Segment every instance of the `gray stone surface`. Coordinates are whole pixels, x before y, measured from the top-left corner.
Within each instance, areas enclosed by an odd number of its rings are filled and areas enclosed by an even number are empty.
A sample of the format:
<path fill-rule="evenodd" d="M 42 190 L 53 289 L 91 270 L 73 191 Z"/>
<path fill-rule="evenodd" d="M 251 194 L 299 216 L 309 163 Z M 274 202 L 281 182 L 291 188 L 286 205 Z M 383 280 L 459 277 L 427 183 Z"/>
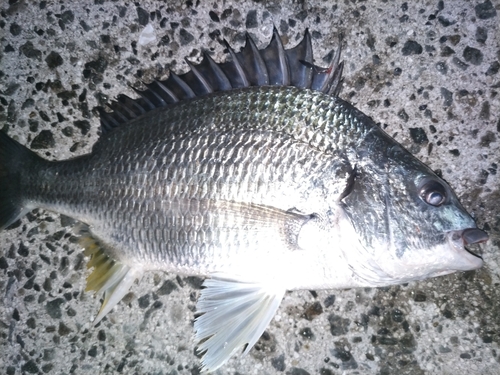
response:
<path fill-rule="evenodd" d="M 465 206 L 489 232 L 492 240 L 483 248 L 484 269 L 388 288 L 287 293 L 274 321 L 248 356 L 232 358 L 217 374 L 500 374 L 500 189 L 498 166 L 500 162 L 500 42 L 498 1 L 333 2 L 323 1 L 206 2 L 194 1 L 173 2 L 151 1 L 131 2 L 98 0 L 73 2 L 36 1 L 11 1 L 0 4 L 0 124 L 9 134 L 49 159 L 64 159 L 89 152 L 97 138 L 98 120 L 92 109 L 121 93 L 133 94 L 129 87 L 167 74 L 168 68 L 180 73 L 188 68 L 183 58 L 198 60 L 201 50 L 208 49 L 219 62 L 225 57 L 217 36 L 223 36 L 233 45 L 242 46 L 246 29 L 262 47 L 269 41 L 273 24 L 280 30 L 287 46 L 295 45 L 308 27 L 312 34 L 317 63 L 324 64 L 338 44 L 337 34 L 343 34 L 345 81 L 341 96 L 381 123 L 385 130 L 449 181 Z M 161 273 L 148 273 L 98 327 L 90 325 L 102 298 L 84 293 L 87 272 L 84 257 L 71 232 L 72 220 L 37 209 L 0 236 L 0 373 L 5 374 L 197 374 L 199 361 L 194 352 L 192 328 L 198 281 Z M 138 37 L 148 23 L 153 26 L 157 41 L 142 47 Z"/>

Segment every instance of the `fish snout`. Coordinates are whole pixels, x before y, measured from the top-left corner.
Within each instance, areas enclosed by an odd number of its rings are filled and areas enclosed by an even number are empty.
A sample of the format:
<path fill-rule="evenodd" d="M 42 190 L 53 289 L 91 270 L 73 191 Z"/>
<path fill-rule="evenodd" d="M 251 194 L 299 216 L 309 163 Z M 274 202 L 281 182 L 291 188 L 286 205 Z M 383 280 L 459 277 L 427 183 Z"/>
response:
<path fill-rule="evenodd" d="M 486 242 L 489 238 L 488 234 L 485 232 L 479 229 L 475 228 L 471 228 L 463 230 L 461 235 L 465 245 L 469 245 L 482 243 Z"/>

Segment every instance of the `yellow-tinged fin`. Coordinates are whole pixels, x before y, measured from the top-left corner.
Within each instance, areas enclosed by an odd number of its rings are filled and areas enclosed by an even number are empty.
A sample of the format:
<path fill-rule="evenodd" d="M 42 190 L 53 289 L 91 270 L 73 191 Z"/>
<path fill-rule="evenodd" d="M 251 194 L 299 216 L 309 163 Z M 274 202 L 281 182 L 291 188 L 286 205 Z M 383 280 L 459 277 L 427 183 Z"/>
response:
<path fill-rule="evenodd" d="M 88 233 L 86 233 L 80 237 L 80 243 L 84 249 L 84 255 L 91 257 L 86 268 L 93 269 L 87 280 L 87 285 L 85 291 L 93 291 L 96 293 L 104 292 L 104 300 L 100 310 L 92 324 L 95 325 L 100 322 L 103 318 L 125 295 L 129 290 L 134 281 L 142 275 L 142 268 L 138 267 L 131 267 L 111 258 L 105 251 L 105 246 L 95 239 Z"/>
<path fill-rule="evenodd" d="M 260 337 L 274 316 L 285 293 L 285 289 L 280 286 L 256 282 L 243 282 L 214 277 L 205 281 L 197 305 L 197 312 L 203 314 L 196 319 L 194 325 L 196 341 L 200 342 L 198 349 L 198 353 L 204 353 L 202 359 L 202 371 L 207 372 L 214 371 L 224 364 L 236 352 L 246 346 L 243 354 L 247 354 Z"/>

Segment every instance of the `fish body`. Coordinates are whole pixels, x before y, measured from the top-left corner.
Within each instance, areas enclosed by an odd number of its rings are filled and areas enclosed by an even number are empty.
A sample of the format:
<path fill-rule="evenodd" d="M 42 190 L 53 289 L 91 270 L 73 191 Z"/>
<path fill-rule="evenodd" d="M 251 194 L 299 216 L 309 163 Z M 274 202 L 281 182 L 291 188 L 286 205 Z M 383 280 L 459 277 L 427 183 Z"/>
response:
<path fill-rule="evenodd" d="M 135 101 L 124 98 L 112 105 L 113 114 L 101 113 L 104 133 L 90 154 L 69 161 L 47 162 L 0 132 L 0 190 L 0 227 L 6 226 L 33 208 L 42 208 L 70 216 L 85 224 L 80 229 L 86 254 L 91 256 L 88 289 L 105 292 L 105 301 L 96 321 L 100 320 L 121 299 L 135 279 L 150 269 L 207 277 L 198 303 L 195 329 L 200 351 L 206 353 L 202 361 L 204 370 L 215 370 L 244 345 L 248 353 L 272 318 L 286 290 L 391 285 L 483 266 L 482 259 L 463 247 L 488 239 L 460 204 L 450 186 L 380 129 L 371 119 L 337 96 L 341 69 L 337 59 L 329 69 L 318 72 L 316 66 L 299 62 L 310 58 L 310 41 L 285 52 L 276 33 L 268 48 L 258 51 L 253 44 L 233 56 L 233 64 L 219 65 L 206 60 L 181 78 L 173 75 L 167 83 L 156 82 Z M 265 70 L 267 77 L 259 81 Z"/>

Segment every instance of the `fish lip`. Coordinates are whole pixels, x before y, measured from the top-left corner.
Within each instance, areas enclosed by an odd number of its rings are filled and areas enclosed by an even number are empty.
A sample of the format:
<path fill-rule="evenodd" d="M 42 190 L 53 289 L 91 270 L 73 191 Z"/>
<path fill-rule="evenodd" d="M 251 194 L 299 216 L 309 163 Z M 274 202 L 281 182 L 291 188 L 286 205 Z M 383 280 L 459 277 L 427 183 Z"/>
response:
<path fill-rule="evenodd" d="M 460 270 L 471 270 L 480 268 L 483 264 L 483 259 L 480 253 L 477 252 L 481 250 L 477 244 L 487 241 L 487 234 L 486 238 L 481 240 L 474 243 L 467 243 L 464 234 L 468 231 L 475 230 L 480 231 L 476 228 L 467 228 L 462 230 L 451 231 L 447 233 L 448 241 L 452 249 L 456 251 L 456 255 L 461 258 L 461 265 Z"/>

